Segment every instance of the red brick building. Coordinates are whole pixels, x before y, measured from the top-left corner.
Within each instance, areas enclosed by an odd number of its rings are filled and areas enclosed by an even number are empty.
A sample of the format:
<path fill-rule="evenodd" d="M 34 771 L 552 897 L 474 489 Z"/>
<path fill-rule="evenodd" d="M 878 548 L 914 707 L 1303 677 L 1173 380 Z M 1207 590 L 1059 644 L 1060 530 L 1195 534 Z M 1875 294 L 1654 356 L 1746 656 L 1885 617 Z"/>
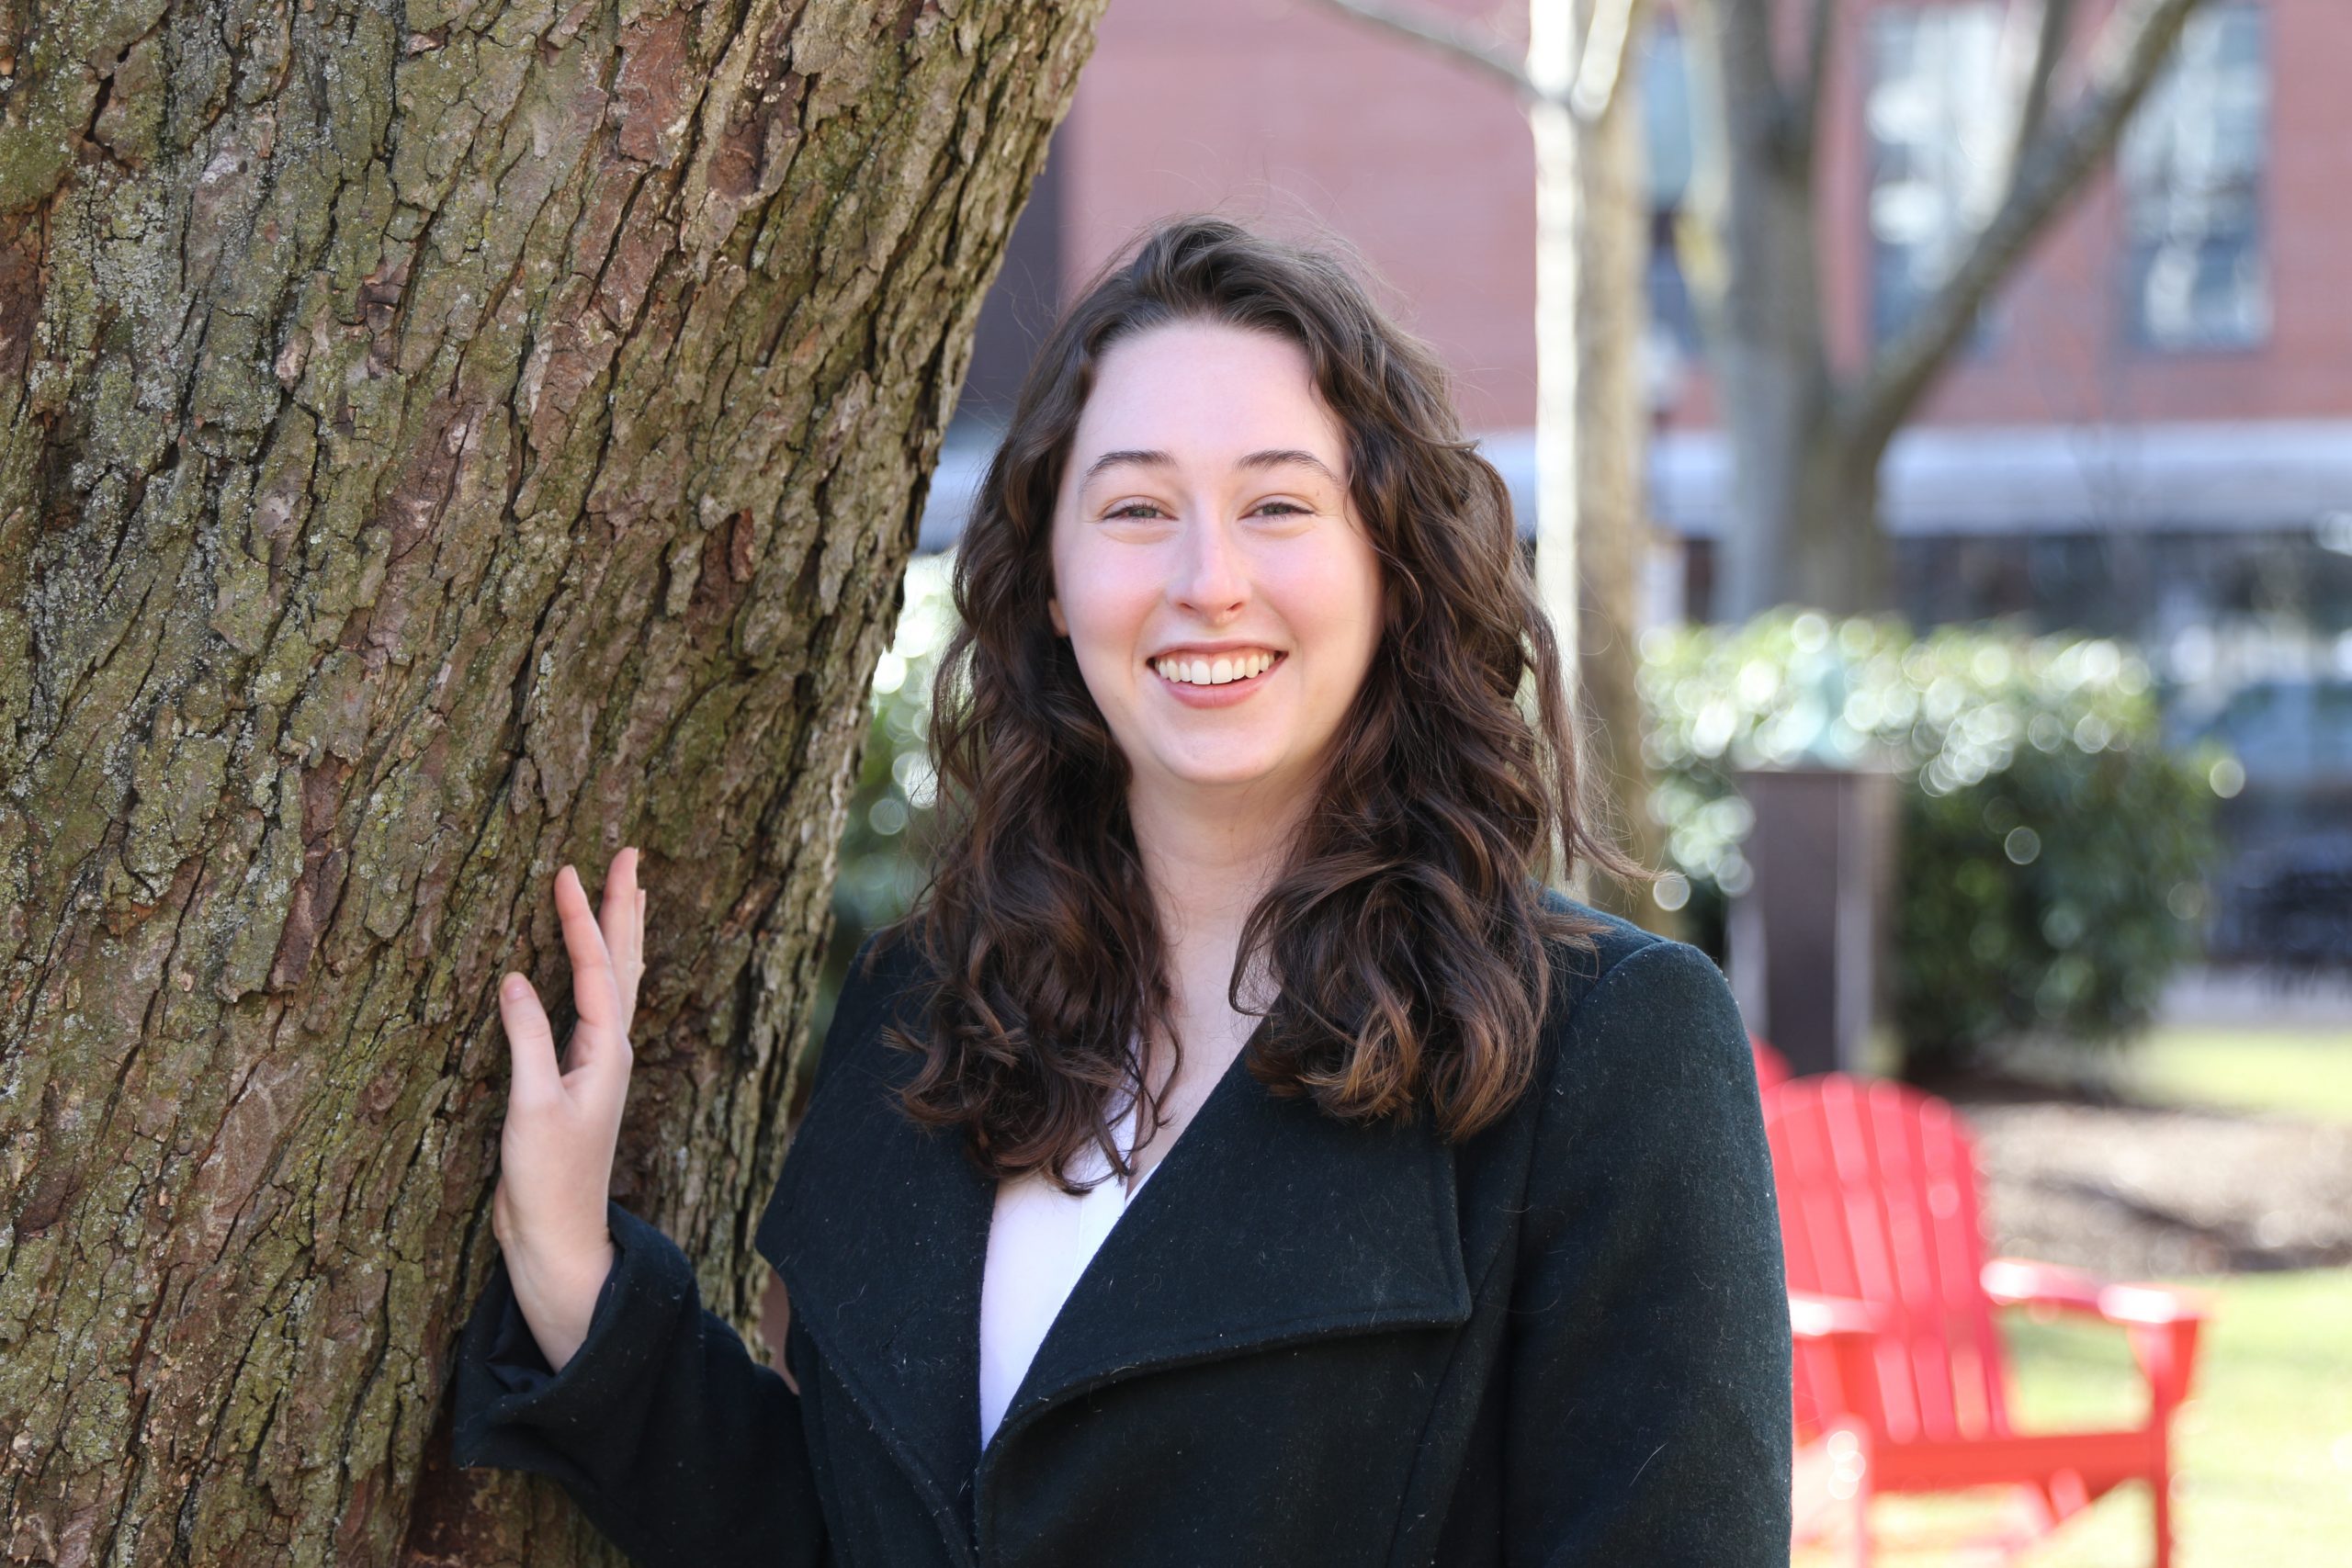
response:
<path fill-rule="evenodd" d="M 2248 758 L 2249 785 L 2234 826 L 2246 877 L 2282 859 L 2340 856 L 2352 886 L 2352 5 L 2344 0 L 2209 0 L 2112 165 L 2100 172 L 1987 310 L 1977 338 L 1889 455 L 1884 494 L 1904 607 L 1917 624 L 2006 613 L 2133 639 L 2158 666 L 2177 734 L 2220 727 Z M 1302 237 L 1332 231 L 1354 245 L 1402 313 L 1455 367 L 1464 415 L 1524 498 L 1532 491 L 1528 434 L 1534 406 L 1532 157 L 1525 121 L 1504 86 L 1306 0 L 1114 0 L 991 303 L 925 540 L 951 538 L 976 461 L 1054 301 L 1151 220 L 1179 209 L 1211 209 Z M 1992 144 L 2000 0 L 1854 0 L 1847 7 L 1824 116 L 1822 243 L 1833 353 L 1851 365 L 1930 280 L 1982 190 Z M 1726 459 L 1665 247 L 1653 263 L 1657 419 L 1649 501 L 1664 538 L 1702 558 L 1720 523 Z M 1689 164 L 1679 40 L 1668 25 L 1650 41 L 1642 73 L 1660 234 Z M 1524 29 L 1524 9 L 1457 0 L 1419 0 L 1468 21 Z M 1707 578 L 1667 561 L 1654 615 L 1707 614 L 1675 590 Z"/>

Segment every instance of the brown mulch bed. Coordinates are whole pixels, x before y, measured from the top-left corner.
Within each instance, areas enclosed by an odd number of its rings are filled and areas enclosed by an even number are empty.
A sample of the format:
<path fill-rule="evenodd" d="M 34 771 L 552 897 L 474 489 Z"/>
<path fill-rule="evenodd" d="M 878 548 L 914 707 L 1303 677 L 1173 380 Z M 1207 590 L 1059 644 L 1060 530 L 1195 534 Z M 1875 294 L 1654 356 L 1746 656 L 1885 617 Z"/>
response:
<path fill-rule="evenodd" d="M 1988 1236 L 1996 1252 L 2078 1267 L 2122 1279 L 2352 1266 L 2352 1129 L 2238 1112 L 2138 1104 L 2111 1094 L 1984 1077 L 1934 1086 L 1957 1104 L 1975 1134 L 1984 1184 Z"/>

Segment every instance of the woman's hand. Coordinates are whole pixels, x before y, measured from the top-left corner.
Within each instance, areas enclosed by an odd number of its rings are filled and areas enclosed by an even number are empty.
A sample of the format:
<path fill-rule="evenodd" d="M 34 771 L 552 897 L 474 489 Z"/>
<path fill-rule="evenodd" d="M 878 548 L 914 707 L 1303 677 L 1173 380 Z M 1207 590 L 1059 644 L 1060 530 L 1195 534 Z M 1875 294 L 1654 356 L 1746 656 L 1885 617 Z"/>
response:
<path fill-rule="evenodd" d="M 517 973 L 504 976 L 499 998 L 511 1052 L 512 1079 L 492 1220 L 522 1313 L 550 1367 L 560 1371 L 584 1339 L 599 1292 L 616 1257 L 605 1221 L 611 1174 L 633 1055 L 628 1032 L 643 968 L 644 893 L 636 886 L 637 851 L 624 848 L 607 873 L 601 924 L 573 867 L 564 866 L 556 878 L 556 902 L 571 968 L 577 1021 L 566 1062 L 559 1061 L 548 1020 L 528 979 Z"/>

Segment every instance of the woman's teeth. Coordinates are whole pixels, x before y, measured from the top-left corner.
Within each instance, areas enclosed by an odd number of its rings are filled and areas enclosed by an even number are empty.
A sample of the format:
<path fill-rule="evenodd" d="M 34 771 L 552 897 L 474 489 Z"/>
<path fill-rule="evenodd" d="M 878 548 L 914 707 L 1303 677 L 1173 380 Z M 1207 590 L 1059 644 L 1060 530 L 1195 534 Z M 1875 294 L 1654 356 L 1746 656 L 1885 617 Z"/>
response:
<path fill-rule="evenodd" d="M 1227 657 L 1161 660 L 1154 662 L 1154 669 L 1164 677 L 1176 682 L 1204 685 L 1220 684 L 1252 677 L 1262 672 L 1273 663 L 1277 655 L 1261 652 L 1235 658 Z"/>

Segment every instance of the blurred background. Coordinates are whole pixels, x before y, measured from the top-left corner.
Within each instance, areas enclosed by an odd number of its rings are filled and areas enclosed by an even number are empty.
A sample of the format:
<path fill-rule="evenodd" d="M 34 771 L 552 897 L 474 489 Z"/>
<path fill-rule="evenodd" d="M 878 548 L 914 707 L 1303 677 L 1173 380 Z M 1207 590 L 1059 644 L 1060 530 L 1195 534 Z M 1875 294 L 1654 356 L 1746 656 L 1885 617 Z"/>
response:
<path fill-rule="evenodd" d="M 2149 1330 L 2118 1332 L 2112 1298 L 2002 1309 L 1990 1345 L 1915 1320 L 1941 1353 L 1988 1361 L 1993 1411 L 1959 1438 L 2090 1429 L 2157 1433 L 2180 1562 L 2278 1567 L 2352 1562 L 2352 340 L 2344 255 L 2352 251 L 2352 6 L 2342 0 L 1699 0 L 1492 6 L 1465 0 L 1115 0 L 995 285 L 929 502 L 896 647 L 876 671 L 862 787 L 841 852 L 834 966 L 918 892 L 933 792 L 922 749 L 932 663 L 953 625 L 946 578 L 967 502 L 1040 333 L 1071 289 L 1156 217 L 1208 209 L 1294 238 L 1350 243 L 1388 302 L 1453 367 L 1464 422 L 1511 484 L 1528 547 L 1581 633 L 1589 724 L 1628 840 L 1676 874 L 1628 914 L 1723 961 L 1752 1030 L 1794 1083 L 1897 1083 L 1957 1114 L 1975 1163 L 1984 1253 L 2188 1289 L 2207 1312 L 2185 1392 L 2148 1371 Z M 1881 1496 L 1865 1513 L 1881 1562 L 2119 1564 L 2152 1560 L 2152 1488 L 2060 1454 L 2053 1479 Z M 1853 1511 L 1833 1505 L 1795 1562 L 1854 1561 Z M 1883 1446 L 1904 1438 L 1883 1396 L 1860 1425 Z"/>

